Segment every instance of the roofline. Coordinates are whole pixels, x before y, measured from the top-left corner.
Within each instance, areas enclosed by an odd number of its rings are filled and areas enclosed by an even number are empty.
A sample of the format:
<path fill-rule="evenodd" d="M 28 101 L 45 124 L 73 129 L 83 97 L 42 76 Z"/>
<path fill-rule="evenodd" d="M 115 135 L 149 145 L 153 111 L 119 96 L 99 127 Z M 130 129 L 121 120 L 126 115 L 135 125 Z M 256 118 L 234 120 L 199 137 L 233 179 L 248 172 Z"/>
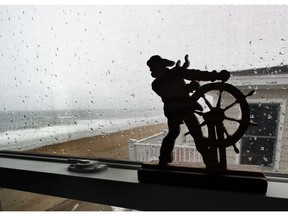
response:
<path fill-rule="evenodd" d="M 288 65 L 279 65 L 281 66 L 276 66 L 261 68 L 247 69 L 243 70 L 231 71 L 231 74 L 234 76 L 246 76 L 251 75 L 258 76 L 273 75 L 284 74 L 288 74 Z"/>
<path fill-rule="evenodd" d="M 249 69 L 236 71 L 232 71 L 230 79 L 226 82 L 241 88 L 252 87 L 253 89 L 256 85 L 258 89 L 259 88 L 274 88 L 281 89 L 279 88 L 286 89 L 288 86 L 288 65 L 280 65 L 282 66 L 277 66 L 262 68 Z"/>

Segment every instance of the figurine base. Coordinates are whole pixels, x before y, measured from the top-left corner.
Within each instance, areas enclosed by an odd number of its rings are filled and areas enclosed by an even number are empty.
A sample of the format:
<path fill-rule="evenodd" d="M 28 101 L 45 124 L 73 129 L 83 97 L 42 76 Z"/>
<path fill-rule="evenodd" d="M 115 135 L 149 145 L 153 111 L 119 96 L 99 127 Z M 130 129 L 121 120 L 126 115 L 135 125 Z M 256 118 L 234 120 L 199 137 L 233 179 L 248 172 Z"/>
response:
<path fill-rule="evenodd" d="M 160 167 L 157 161 L 151 161 L 143 164 L 141 169 L 138 172 L 138 180 L 143 183 L 167 184 L 171 185 L 184 186 L 199 188 L 223 190 L 244 192 L 262 194 L 266 194 L 268 184 L 261 167 L 248 165 L 228 165 L 227 170 L 211 169 L 206 169 L 204 164 L 198 163 L 192 163 L 174 162 L 164 167 Z"/>

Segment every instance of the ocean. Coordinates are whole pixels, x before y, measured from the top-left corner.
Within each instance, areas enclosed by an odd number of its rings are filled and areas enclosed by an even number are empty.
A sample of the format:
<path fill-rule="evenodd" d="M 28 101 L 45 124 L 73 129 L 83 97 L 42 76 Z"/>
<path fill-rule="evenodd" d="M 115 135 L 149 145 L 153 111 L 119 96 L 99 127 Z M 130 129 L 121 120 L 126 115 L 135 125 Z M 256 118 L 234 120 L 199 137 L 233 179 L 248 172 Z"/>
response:
<path fill-rule="evenodd" d="M 4 111 L 0 112 L 0 150 L 17 150 L 21 151 L 72 140 L 104 134 L 137 127 L 145 125 L 161 123 L 165 121 L 164 115 L 162 114 L 163 110 L 159 110 L 137 109 L 133 110 L 123 109 L 100 109 L 98 110 L 71 110 L 27 111 Z"/>

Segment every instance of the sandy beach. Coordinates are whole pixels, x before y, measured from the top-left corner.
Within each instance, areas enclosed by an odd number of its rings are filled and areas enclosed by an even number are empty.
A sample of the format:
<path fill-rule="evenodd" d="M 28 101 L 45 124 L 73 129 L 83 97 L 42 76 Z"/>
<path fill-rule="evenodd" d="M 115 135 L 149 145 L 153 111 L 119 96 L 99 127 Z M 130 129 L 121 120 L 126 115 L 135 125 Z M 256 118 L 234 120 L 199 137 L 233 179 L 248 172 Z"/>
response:
<path fill-rule="evenodd" d="M 117 159 L 129 159 L 128 150 L 128 143 L 129 139 L 142 139 L 151 136 L 160 132 L 167 128 L 166 124 L 159 124 L 153 125 L 142 126 L 134 128 L 106 134 L 65 142 L 60 144 L 56 144 L 42 147 L 29 150 L 26 152 L 35 153 L 72 156 L 102 157 Z"/>
<path fill-rule="evenodd" d="M 128 149 L 128 143 L 129 139 L 140 139 L 151 136 L 160 132 L 167 128 L 166 124 L 158 124 L 156 125 L 150 125 L 142 126 L 131 129 L 85 138 L 80 139 L 38 148 L 29 150 L 26 152 L 35 153 L 72 156 L 103 157 L 103 158 L 120 159 L 129 160 Z M 0 189 L 0 199 L 2 203 L 3 210 L 12 211 L 80 211 L 113 211 L 112 207 L 98 204 L 62 198 L 43 195 L 7 189 Z"/>

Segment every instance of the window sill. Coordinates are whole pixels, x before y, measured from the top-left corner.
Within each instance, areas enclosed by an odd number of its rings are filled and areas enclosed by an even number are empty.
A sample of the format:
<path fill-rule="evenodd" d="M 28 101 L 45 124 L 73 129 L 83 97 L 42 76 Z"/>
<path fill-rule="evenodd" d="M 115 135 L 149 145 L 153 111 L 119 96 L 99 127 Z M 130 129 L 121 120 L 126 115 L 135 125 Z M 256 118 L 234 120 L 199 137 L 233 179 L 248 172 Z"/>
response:
<path fill-rule="evenodd" d="M 0 182 L 0 187 L 25 191 L 91 202 L 139 210 L 288 210 L 288 182 L 277 182 L 268 176 L 268 188 L 266 196 L 262 195 L 212 190 L 208 190 L 186 187 L 163 185 L 139 183 L 137 176 L 137 170 L 142 165 L 139 163 L 103 160 L 99 159 L 100 162 L 108 165 L 108 170 L 98 173 L 88 174 L 68 172 L 68 157 L 55 157 L 49 156 L 35 157 L 31 155 L 27 157 L 23 154 L 19 153 L 15 155 L 5 152 L 0 152 L 0 171 L 1 175 Z"/>

